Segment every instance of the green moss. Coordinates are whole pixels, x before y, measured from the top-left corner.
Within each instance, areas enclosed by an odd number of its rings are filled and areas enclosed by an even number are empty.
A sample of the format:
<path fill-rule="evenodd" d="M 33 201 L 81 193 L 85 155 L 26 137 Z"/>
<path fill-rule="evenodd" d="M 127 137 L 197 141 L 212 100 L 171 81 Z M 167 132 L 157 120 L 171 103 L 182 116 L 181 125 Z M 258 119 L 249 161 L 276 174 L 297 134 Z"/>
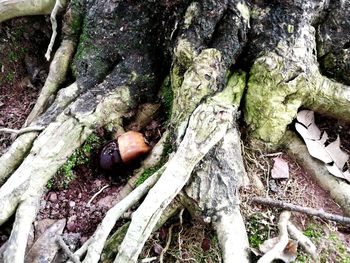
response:
<path fill-rule="evenodd" d="M 157 165 L 149 168 L 144 171 L 138 178 L 135 183 L 136 187 L 140 185 L 151 176 L 156 172 L 166 163 L 171 152 L 173 152 L 173 145 L 171 141 L 171 136 L 168 136 L 163 146 L 163 151 L 160 160 Z"/>
<path fill-rule="evenodd" d="M 258 59 L 253 66 L 250 72 L 247 93 L 245 97 L 245 121 L 249 126 L 252 136 L 274 145 L 278 144 L 282 138 L 286 130 L 287 125 L 291 123 L 295 117 L 299 107 L 302 105 L 306 91 L 305 87 L 307 84 L 304 77 L 300 76 L 294 71 L 284 69 L 289 66 L 284 64 L 283 59 L 275 54 L 271 53 L 268 56 Z"/>
<path fill-rule="evenodd" d="M 75 175 L 74 170 L 77 167 L 81 165 L 90 165 L 90 158 L 91 154 L 98 151 L 102 144 L 102 139 L 93 133 L 88 137 L 82 146 L 78 149 L 70 156 L 66 162 L 58 171 L 55 177 L 47 182 L 47 188 L 51 189 L 54 188 L 67 188 L 70 182 L 75 179 Z"/>
<path fill-rule="evenodd" d="M 313 223 L 311 223 L 311 225 L 310 223 L 305 231 L 304 230 L 304 235 L 308 237 L 312 240 L 315 241 L 319 241 L 319 240 L 323 235 L 323 230 L 317 225 Z"/>
<path fill-rule="evenodd" d="M 141 177 L 140 175 L 135 183 L 136 186 L 138 186 L 145 182 L 146 180 L 161 168 L 161 165 L 157 165 L 157 166 L 152 167 L 145 170 L 141 175 Z"/>
<path fill-rule="evenodd" d="M 323 65 L 325 68 L 326 69 L 334 69 L 336 66 L 336 59 L 332 53 L 328 53 L 323 59 Z"/>
<path fill-rule="evenodd" d="M 254 248 L 258 248 L 260 244 L 262 244 L 267 238 L 268 240 L 268 232 L 269 230 L 267 225 L 261 223 L 265 220 L 264 219 L 260 213 L 259 213 L 252 215 L 247 222 L 247 228 L 248 238 L 250 246 Z"/>
<path fill-rule="evenodd" d="M 225 103 L 239 107 L 246 85 L 246 73 L 242 71 L 243 72 L 236 72 L 232 74 L 228 71 L 227 76 L 226 86 L 224 90 L 216 94 L 213 98 L 213 100 L 215 100 L 219 103 Z"/>
<path fill-rule="evenodd" d="M 125 236 L 127 231 L 130 224 L 130 222 L 127 222 L 116 230 L 108 239 L 104 247 L 101 257 L 101 261 L 102 263 L 113 262 L 118 252 L 118 249 Z"/>
<path fill-rule="evenodd" d="M 174 98 L 174 94 L 172 89 L 171 87 L 171 83 L 170 78 L 171 77 L 167 76 L 164 81 L 160 90 L 160 98 L 163 106 L 164 106 L 168 120 L 170 120 L 172 113 L 172 107 Z"/>
<path fill-rule="evenodd" d="M 19 59 L 23 58 L 26 53 L 27 53 L 28 49 L 23 47 L 19 47 L 21 48 L 16 48 L 16 51 L 11 51 L 8 53 L 8 57 L 9 61 L 13 62 L 17 62 Z"/>

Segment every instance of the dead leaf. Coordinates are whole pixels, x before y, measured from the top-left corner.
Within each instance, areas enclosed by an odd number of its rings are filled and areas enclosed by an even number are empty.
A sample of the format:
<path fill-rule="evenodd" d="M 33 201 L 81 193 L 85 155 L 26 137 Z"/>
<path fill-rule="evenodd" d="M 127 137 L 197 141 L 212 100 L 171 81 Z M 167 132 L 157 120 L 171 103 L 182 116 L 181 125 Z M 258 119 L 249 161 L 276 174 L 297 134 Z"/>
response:
<path fill-rule="evenodd" d="M 292 262 L 294 262 L 297 256 L 297 254 L 298 242 L 290 239 L 286 247 L 281 255 L 280 259 L 287 263 Z"/>
<path fill-rule="evenodd" d="M 303 138 L 309 151 L 310 155 L 326 163 L 329 163 L 333 161 L 330 156 L 325 149 L 325 145 L 324 145 L 328 138 L 326 131 L 322 134 L 316 125 L 314 121 L 314 115 L 313 111 L 303 110 L 297 114 L 297 119 L 299 123 L 295 123 L 296 129 Z"/>
<path fill-rule="evenodd" d="M 333 175 L 337 177 L 345 179 L 350 183 L 350 171 L 348 170 L 343 172 L 343 168 L 349 158 L 348 154 L 341 150 L 340 145 L 340 141 L 339 136 L 335 141 L 331 143 L 327 146 L 325 146 L 328 136 L 326 132 L 322 133 L 316 125 L 314 121 L 314 111 L 302 110 L 297 115 L 297 119 L 299 123 L 296 123 L 296 129 L 300 134 L 303 138 L 306 144 L 308 150 L 311 156 L 324 162 L 328 171 Z"/>
<path fill-rule="evenodd" d="M 271 177 L 275 179 L 285 179 L 289 178 L 289 167 L 287 162 L 283 159 L 279 157 L 275 157 L 274 159 L 273 157 L 274 162 L 273 167 L 271 171 Z"/>

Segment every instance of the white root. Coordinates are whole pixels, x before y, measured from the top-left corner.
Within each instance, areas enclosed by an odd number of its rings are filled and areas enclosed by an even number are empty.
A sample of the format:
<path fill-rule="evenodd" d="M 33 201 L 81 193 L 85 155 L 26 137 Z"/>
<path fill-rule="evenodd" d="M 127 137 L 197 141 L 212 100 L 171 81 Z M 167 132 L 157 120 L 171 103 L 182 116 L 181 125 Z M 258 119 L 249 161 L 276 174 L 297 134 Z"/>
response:
<path fill-rule="evenodd" d="M 130 208 L 137 202 L 139 201 L 141 197 L 145 195 L 152 186 L 154 185 L 161 174 L 164 171 L 165 167 L 159 169 L 159 171 L 154 174 L 143 183 L 135 189 L 128 195 L 107 212 L 104 218 L 98 227 L 93 235 L 89 240 L 89 244 L 88 248 L 87 253 L 83 262 L 86 263 L 91 263 L 98 262 L 100 258 L 104 245 L 108 237 L 110 232 L 119 218 Z"/>
<path fill-rule="evenodd" d="M 23 263 L 27 244 L 28 237 L 30 233 L 32 225 L 37 213 L 39 206 L 39 201 L 41 196 L 41 192 L 37 193 L 37 194 L 27 198 L 24 202 L 19 205 L 17 209 L 16 218 L 12 230 L 10 238 L 6 244 L 6 248 L 4 252 L 3 259 L 3 263 Z"/>
<path fill-rule="evenodd" d="M 165 208 L 181 190 L 188 180 L 194 167 L 215 144 L 225 135 L 228 128 L 232 125 L 235 108 L 225 107 L 217 105 L 203 104 L 196 109 L 191 118 L 183 140 L 174 156 L 169 162 L 163 174 L 156 184 L 149 192 L 144 201 L 134 213 L 132 220 L 127 233 L 121 245 L 117 256 L 114 262 L 136 262 L 139 255 L 145 242 L 151 233 Z"/>
<path fill-rule="evenodd" d="M 17 130 L 19 129 L 2 128 L 0 128 L 0 133 L 12 133 L 18 135 L 19 135 L 30 132 L 39 132 L 43 130 L 45 128 L 41 126 L 31 126 L 29 127 L 24 128 Z"/>
<path fill-rule="evenodd" d="M 0 0 L 0 22 L 10 19 L 14 17 L 33 15 L 43 15 L 50 14 L 55 4 L 55 0 L 39 0 L 35 1 L 31 0 Z"/>
<path fill-rule="evenodd" d="M 56 0 L 54 7 L 51 13 L 50 18 L 52 26 L 52 34 L 49 45 L 47 51 L 45 55 L 45 57 L 49 62 L 54 43 L 57 35 L 57 22 L 56 17 L 58 12 L 63 8 L 65 4 L 65 0 Z"/>
<path fill-rule="evenodd" d="M 72 253 L 67 245 L 64 241 L 62 237 L 61 236 L 57 236 L 56 241 L 64 252 L 70 259 L 73 263 L 80 263 L 80 261 L 78 257 Z"/>
<path fill-rule="evenodd" d="M 74 52 L 75 48 L 75 41 L 68 39 L 62 41 L 60 46 L 56 52 L 52 61 L 50 65 L 49 73 L 44 85 L 42 88 L 38 98 L 32 110 L 28 116 L 24 125 L 25 126 L 29 125 L 43 113 L 45 109 L 49 106 L 48 102 L 53 95 L 55 95 L 61 84 L 65 81 L 70 62 Z"/>
<path fill-rule="evenodd" d="M 16 220 L 18 220 L 18 225 L 16 222 L 11 235 L 13 238 L 8 241 L 6 251 L 10 251 L 5 256 L 11 260 L 14 256 L 16 260 L 10 262 L 21 262 L 22 254 L 22 245 L 27 238 L 28 232 L 28 225 L 31 226 L 36 214 L 35 207 L 30 205 L 36 197 L 40 197 L 47 182 L 72 153 L 77 148 L 82 144 L 95 126 L 118 121 L 129 109 L 131 98 L 126 95 L 129 87 L 123 87 L 110 94 L 97 105 L 95 111 L 90 113 L 75 111 L 71 106 L 71 112 L 74 116 L 67 115 L 63 113 L 43 131 L 35 143 L 30 153 L 15 172 L 0 189 L 0 224 L 4 223 L 17 209 Z M 118 113 L 110 114 L 111 110 L 118 108 Z M 21 245 L 17 245 L 18 237 L 21 237 Z"/>
<path fill-rule="evenodd" d="M 87 206 L 90 206 L 91 202 L 101 193 L 104 192 L 102 191 L 108 187 L 110 186 L 108 185 L 103 186 L 98 192 L 97 192 L 93 195 L 87 203 Z"/>
<path fill-rule="evenodd" d="M 288 211 L 283 211 L 280 216 L 278 225 L 279 233 L 278 243 L 269 251 L 259 259 L 258 263 L 270 263 L 275 259 L 279 258 L 283 251 L 286 247 L 289 241 L 287 226 L 290 216 L 290 212 Z"/>
<path fill-rule="evenodd" d="M 232 262 L 249 263 L 249 244 L 246 230 L 244 222 L 238 206 L 234 211 L 229 213 L 221 212 L 217 213 L 218 219 L 214 223 L 214 227 L 217 233 L 220 246 L 223 252 L 223 262 Z"/>
<path fill-rule="evenodd" d="M 11 145 L 9 149 L 0 157 L 0 185 L 2 185 L 16 168 L 20 165 L 24 157 L 30 150 L 32 146 L 32 143 L 35 139 L 38 136 L 39 132 L 33 132 L 27 133 L 22 135 L 15 140 Z"/>

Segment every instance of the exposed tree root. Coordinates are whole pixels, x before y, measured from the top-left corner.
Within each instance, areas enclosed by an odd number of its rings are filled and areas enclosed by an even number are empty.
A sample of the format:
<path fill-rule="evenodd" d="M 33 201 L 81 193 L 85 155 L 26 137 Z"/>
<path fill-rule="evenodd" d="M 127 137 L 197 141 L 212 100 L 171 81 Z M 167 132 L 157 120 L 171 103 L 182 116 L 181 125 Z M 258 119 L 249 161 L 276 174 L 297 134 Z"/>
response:
<path fill-rule="evenodd" d="M 350 216 L 350 185 L 344 181 L 331 175 L 326 168 L 324 164 L 310 156 L 306 147 L 304 143 L 295 135 L 290 134 L 286 138 L 286 146 L 290 154 L 296 158 L 297 160 L 306 170 L 318 183 L 323 189 L 330 193 L 331 197 L 342 207 L 345 214 Z"/>
<path fill-rule="evenodd" d="M 275 259 L 279 259 L 282 253 L 286 247 L 289 241 L 288 232 L 287 227 L 290 216 L 290 212 L 286 211 L 283 211 L 280 216 L 278 225 L 279 233 L 278 241 L 276 245 L 269 251 L 261 257 L 258 261 L 258 263 L 269 263 L 271 262 Z"/>
<path fill-rule="evenodd" d="M 299 108 L 304 107 L 348 121 L 350 117 L 350 91 L 349 87 L 331 80 L 321 75 L 318 66 L 315 50 L 317 51 L 315 31 L 312 22 L 326 5 L 325 1 L 316 6 L 306 4 L 306 2 L 302 4 L 303 19 L 297 19 L 298 23 L 297 29 L 290 34 L 287 32 L 281 32 L 283 38 L 286 37 L 281 43 L 270 52 L 255 60 L 250 73 L 246 98 L 245 119 L 250 126 L 253 136 L 266 142 L 273 146 L 279 145 L 288 125 L 293 121 Z"/>
<path fill-rule="evenodd" d="M 86 263 L 98 262 L 100 258 L 102 251 L 108 236 L 109 235 L 117 220 L 130 208 L 137 202 L 138 202 L 141 197 L 147 193 L 150 188 L 154 185 L 159 177 L 165 168 L 161 168 L 160 170 L 149 178 L 142 184 L 134 190 L 122 200 L 109 210 L 93 235 L 87 242 L 89 242 L 89 246 L 85 257 L 83 262 Z M 82 251 L 79 251 L 80 254 Z"/>
<path fill-rule="evenodd" d="M 16 216 L 16 221 L 12 233 L 13 239 L 10 238 L 5 258 L 5 262 L 10 262 L 15 256 L 15 262 L 22 262 L 24 258 L 24 254 L 26 243 L 26 238 L 22 238 L 19 246 L 16 242 L 19 231 L 23 235 L 28 235 L 29 229 L 35 217 L 38 204 L 34 205 L 32 200 L 38 200 L 41 196 L 47 181 L 55 174 L 58 169 L 72 153 L 85 139 L 92 131 L 95 125 L 103 125 L 103 123 L 114 122 L 119 121 L 120 114 L 128 110 L 128 97 L 123 93 L 127 92 L 128 87 L 122 87 L 99 103 L 95 111 L 87 114 L 78 110 L 72 104 L 70 115 L 61 114 L 56 121 L 50 124 L 38 138 L 35 142 L 30 153 L 11 177 L 0 189 L 0 224 L 4 222 L 11 216 L 18 205 Z M 119 113 L 111 114 L 112 109 L 119 109 Z M 32 212 L 21 212 L 28 209 Z M 50 160 L 50 167 L 46 166 Z"/>
<path fill-rule="evenodd" d="M 134 213 L 131 223 L 125 238 L 122 243 L 117 257 L 115 262 L 136 262 L 139 254 L 144 244 L 157 222 L 165 208 L 180 191 L 188 180 L 194 167 L 215 144 L 222 138 L 233 121 L 234 113 L 234 109 L 219 106 L 214 104 L 205 104 L 198 107 L 191 117 L 185 136 L 173 158 L 169 162 L 162 176 L 154 187 L 150 191 L 144 201 Z"/>
<path fill-rule="evenodd" d="M 49 75 L 48 76 L 37 100 L 31 112 L 27 118 L 25 125 L 26 126 L 30 124 L 41 114 L 42 114 L 47 107 L 49 101 L 56 93 L 61 84 L 65 81 L 67 72 L 75 47 L 74 41 L 70 40 L 63 40 L 61 45 L 56 52 L 53 60 L 50 65 Z"/>
<path fill-rule="evenodd" d="M 2 0 L 0 3 L 0 22 L 4 21 L 11 18 L 20 16 L 37 15 L 43 15 L 50 14 L 55 4 L 55 0 L 41 0 L 37 1 L 27 0 Z"/>
<path fill-rule="evenodd" d="M 16 168 L 20 165 L 24 157 L 30 150 L 33 142 L 39 133 L 37 132 L 33 132 L 29 133 L 23 134 L 14 141 L 9 148 L 0 158 L 0 185 L 2 185 Z"/>
<path fill-rule="evenodd" d="M 48 46 L 47 51 L 45 55 L 45 57 L 49 62 L 51 55 L 52 50 L 57 34 L 57 22 L 56 18 L 57 14 L 64 6 L 66 1 L 64 0 L 56 0 L 54 7 L 51 13 L 50 18 L 52 26 L 52 34 L 49 45 Z"/>
<path fill-rule="evenodd" d="M 12 133 L 18 135 L 19 135 L 30 132 L 39 132 L 45 129 L 43 128 L 45 127 L 36 126 L 33 126 L 29 127 L 23 128 L 19 130 L 6 128 L 0 128 L 0 134 L 1 132 L 6 133 Z"/>
<path fill-rule="evenodd" d="M 318 255 L 316 247 L 309 238 L 302 233 L 295 225 L 290 222 L 289 221 L 287 227 L 290 235 L 294 240 L 298 241 L 298 243 L 305 251 L 306 252 L 311 255 L 314 260 L 317 261 L 318 257 Z"/>
<path fill-rule="evenodd" d="M 317 66 L 315 33 L 313 25 L 327 5 L 327 0 L 316 4 L 312 1 L 298 2 L 300 14 L 293 14 L 293 27 L 276 32 L 278 43 L 273 47 L 264 41 L 253 43 L 262 46 L 264 56 L 257 50 L 253 50 L 258 57 L 250 70 L 246 94 L 246 79 L 244 73 L 227 74 L 226 70 L 235 62 L 247 40 L 246 34 L 250 24 L 249 8 L 241 1 L 225 1 L 206 0 L 191 3 L 183 19 L 170 34 L 170 42 L 174 34 L 178 34 L 170 75 L 174 97 L 169 127 L 162 140 L 169 137 L 175 151 L 166 164 L 137 188 L 127 184 L 124 190 L 125 197 L 109 211 L 94 234 L 74 255 L 86 262 L 98 262 L 109 234 L 118 219 L 147 193 L 146 198 L 133 214 L 131 223 L 114 262 L 136 262 L 149 235 L 182 205 L 173 200 L 177 195 L 186 200 L 184 207 L 212 223 L 217 233 L 225 262 L 248 262 L 248 240 L 239 207 L 238 189 L 247 182 L 240 147 L 240 135 L 236 126 L 236 117 L 241 98 L 245 95 L 245 119 L 253 136 L 274 146 L 279 146 L 287 128 L 301 106 L 350 121 L 350 89 L 321 75 Z M 149 102 L 142 95 L 153 96 L 152 85 L 158 81 L 156 58 L 161 49 L 174 48 L 161 40 L 167 32 L 153 39 L 161 24 L 153 16 L 146 1 L 89 1 L 84 11 L 68 10 L 65 24 L 69 29 L 63 32 L 63 40 L 50 66 L 50 72 L 35 107 L 26 121 L 26 125 L 45 127 L 42 132 L 34 131 L 20 135 L 0 160 L 0 184 L 4 183 L 0 190 L 0 224 L 4 223 L 17 209 L 15 224 L 9 240 L 3 248 L 5 262 L 23 262 L 30 227 L 46 183 L 71 154 L 96 127 L 111 123 L 114 127 L 121 126 L 123 116 L 138 103 Z M 350 215 L 350 186 L 322 171 L 317 162 L 307 155 L 305 147 L 293 137 L 287 146 L 306 167 L 343 207 L 346 213 Z M 15 15 L 30 14 L 49 14 L 52 10 L 53 34 L 48 50 L 48 56 L 56 34 L 54 18 L 60 1 L 41 1 L 3 0 L 0 6 L 0 22 Z M 261 262 L 270 262 L 288 243 L 287 229 L 299 240 L 304 240 L 305 248 L 315 257 L 315 248 L 288 222 L 289 212 L 280 215 L 280 241 L 271 252 L 262 257 Z M 78 29 L 73 29 L 73 23 L 81 24 L 84 12 L 83 32 L 74 61 L 77 82 L 62 88 L 75 49 Z M 141 174 L 143 169 L 161 164 L 163 140 L 137 174 Z M 262 23 L 253 26 L 252 37 L 267 34 Z M 160 11 L 177 5 L 167 1 L 166 7 L 153 3 Z M 274 6 L 268 12 L 282 12 Z M 78 9 L 85 4 L 75 3 Z M 273 26 L 281 27 L 275 20 Z M 21 4 L 21 10 L 14 9 Z"/>

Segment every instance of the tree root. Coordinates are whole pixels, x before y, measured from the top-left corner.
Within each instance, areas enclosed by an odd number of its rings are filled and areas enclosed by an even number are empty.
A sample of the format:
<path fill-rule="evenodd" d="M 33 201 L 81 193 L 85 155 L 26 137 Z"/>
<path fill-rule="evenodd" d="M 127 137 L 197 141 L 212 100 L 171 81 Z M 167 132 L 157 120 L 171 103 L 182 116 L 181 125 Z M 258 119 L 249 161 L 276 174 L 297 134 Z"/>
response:
<path fill-rule="evenodd" d="M 16 168 L 20 165 L 23 160 L 24 156 L 30 151 L 33 142 L 39 133 L 37 132 L 31 132 L 22 135 L 15 140 L 11 145 L 9 149 L 0 157 L 0 185 L 2 185 Z"/>
<path fill-rule="evenodd" d="M 341 206 L 345 214 L 349 216 L 350 214 L 350 185 L 342 180 L 331 175 L 326 168 L 320 161 L 315 159 L 310 156 L 306 147 L 304 143 L 294 134 L 288 133 L 285 139 L 287 149 L 289 153 L 297 159 L 298 163 L 302 165 L 306 170 L 318 183 L 323 189 L 330 193 L 331 197 Z"/>
<path fill-rule="evenodd" d="M 43 128 L 45 127 L 37 126 L 33 126 L 29 127 L 23 128 L 19 130 L 6 128 L 0 128 L 0 134 L 1 132 L 6 133 L 13 133 L 17 135 L 19 135 L 30 132 L 39 132 L 45 129 Z"/>
<path fill-rule="evenodd" d="M 185 136 L 173 158 L 169 162 L 162 176 L 154 187 L 150 191 L 144 201 L 134 213 L 129 229 L 122 243 L 117 257 L 114 262 L 136 262 L 139 254 L 144 244 L 154 227 L 165 208 L 180 191 L 187 181 L 194 167 L 215 144 L 222 138 L 233 121 L 234 109 L 229 107 L 222 107 L 217 105 L 203 104 L 196 109 L 191 118 Z"/>
<path fill-rule="evenodd" d="M 43 15 L 50 14 L 55 4 L 55 0 L 41 0 L 37 1 L 27 0 L 2 0 L 0 7 L 0 22 L 10 19 L 14 17 L 22 16 L 35 15 Z"/>
<path fill-rule="evenodd" d="M 15 222 L 14 223 L 9 240 L 7 241 L 6 246 L 3 257 L 3 263 L 9 263 L 14 262 L 23 263 L 27 245 L 28 236 L 31 230 L 32 224 L 37 214 L 38 209 L 39 205 L 39 201 L 41 197 L 40 191 L 38 194 L 27 197 L 24 201 L 20 203 L 17 209 Z"/>
<path fill-rule="evenodd" d="M 54 43 L 57 35 L 57 22 L 56 18 L 57 14 L 64 6 L 66 1 L 64 0 L 56 0 L 54 7 L 51 13 L 50 18 L 52 26 L 52 34 L 49 45 L 48 46 L 47 51 L 45 55 L 45 57 L 49 62 Z"/>
<path fill-rule="evenodd" d="M 61 248 L 64 252 L 69 258 L 73 263 L 81 263 L 77 256 L 76 256 L 71 252 L 69 248 L 66 244 L 61 236 L 57 236 L 57 242 Z"/>
<path fill-rule="evenodd" d="M 306 107 L 312 110 L 342 119 L 348 121 L 350 120 L 350 91 L 349 87 L 331 80 L 321 75 L 318 64 L 316 55 L 314 51 L 317 50 L 315 35 L 315 30 L 308 19 L 312 19 L 311 17 L 317 16 L 326 3 L 324 2 L 313 10 L 308 10 L 307 3 L 303 4 L 305 19 L 298 21 L 298 30 L 294 31 L 292 35 L 288 37 L 289 41 L 284 41 L 270 52 L 255 60 L 254 64 L 251 68 L 246 99 L 245 112 L 245 120 L 250 127 L 252 135 L 256 138 L 264 141 L 274 147 L 279 145 L 284 135 L 288 125 L 293 121 L 300 107 Z"/>
<path fill-rule="evenodd" d="M 73 53 L 75 49 L 75 42 L 71 40 L 63 40 L 60 46 L 56 52 L 53 60 L 50 65 L 50 68 L 48 76 L 36 102 L 32 110 L 28 116 L 24 126 L 26 126 L 30 124 L 42 114 L 47 107 L 49 101 L 56 93 L 61 84 L 63 83 L 66 77 L 67 72 Z"/>
<path fill-rule="evenodd" d="M 108 236 L 110 232 L 114 226 L 116 222 L 123 214 L 126 211 L 136 203 L 141 197 L 147 193 L 150 188 L 154 185 L 161 174 L 165 167 L 163 167 L 149 178 L 142 184 L 134 190 L 122 200 L 118 203 L 111 209 L 107 213 L 95 232 L 91 238 L 87 241 L 89 245 L 88 246 L 86 255 L 83 262 L 86 263 L 98 262 L 100 258 L 102 251 Z M 79 254 L 84 253 L 80 249 Z"/>
<path fill-rule="evenodd" d="M 295 225 L 290 222 L 289 221 L 287 227 L 290 235 L 293 239 L 298 241 L 298 243 L 305 251 L 306 252 L 311 255 L 313 259 L 317 262 L 318 256 L 316 247 L 309 238 L 302 233 Z"/>
<path fill-rule="evenodd" d="M 30 153 L 15 172 L 0 189 L 0 224 L 4 223 L 13 213 L 18 205 L 15 226 L 13 229 L 10 240 L 7 244 L 8 248 L 6 254 L 5 262 L 10 262 L 15 255 L 16 259 L 14 262 L 22 262 L 23 260 L 26 243 L 26 237 L 21 239 L 21 245 L 17 245 L 18 228 L 22 235 L 28 235 L 28 226 L 31 226 L 36 214 L 36 207 L 30 206 L 30 212 L 26 211 L 33 199 L 39 200 L 44 190 L 44 187 L 49 179 L 55 174 L 58 169 L 79 145 L 83 143 L 85 139 L 92 131 L 95 125 L 102 125 L 105 123 L 119 121 L 120 117 L 129 109 L 128 102 L 124 93 L 129 88 L 125 87 L 119 89 L 101 101 L 97 106 L 95 111 L 89 114 L 81 112 L 74 108 L 75 104 L 71 107 L 70 115 L 61 114 L 56 121 L 51 123 L 42 133 L 35 142 Z M 112 109 L 119 109 L 119 114 L 111 114 Z"/>
<path fill-rule="evenodd" d="M 269 251 L 261 257 L 258 261 L 258 263 L 269 263 L 273 261 L 274 259 L 278 259 L 286 247 L 289 241 L 288 232 L 287 227 L 290 216 L 290 212 L 286 211 L 285 211 L 281 213 L 279 220 L 278 226 L 279 232 L 278 243 Z"/>

